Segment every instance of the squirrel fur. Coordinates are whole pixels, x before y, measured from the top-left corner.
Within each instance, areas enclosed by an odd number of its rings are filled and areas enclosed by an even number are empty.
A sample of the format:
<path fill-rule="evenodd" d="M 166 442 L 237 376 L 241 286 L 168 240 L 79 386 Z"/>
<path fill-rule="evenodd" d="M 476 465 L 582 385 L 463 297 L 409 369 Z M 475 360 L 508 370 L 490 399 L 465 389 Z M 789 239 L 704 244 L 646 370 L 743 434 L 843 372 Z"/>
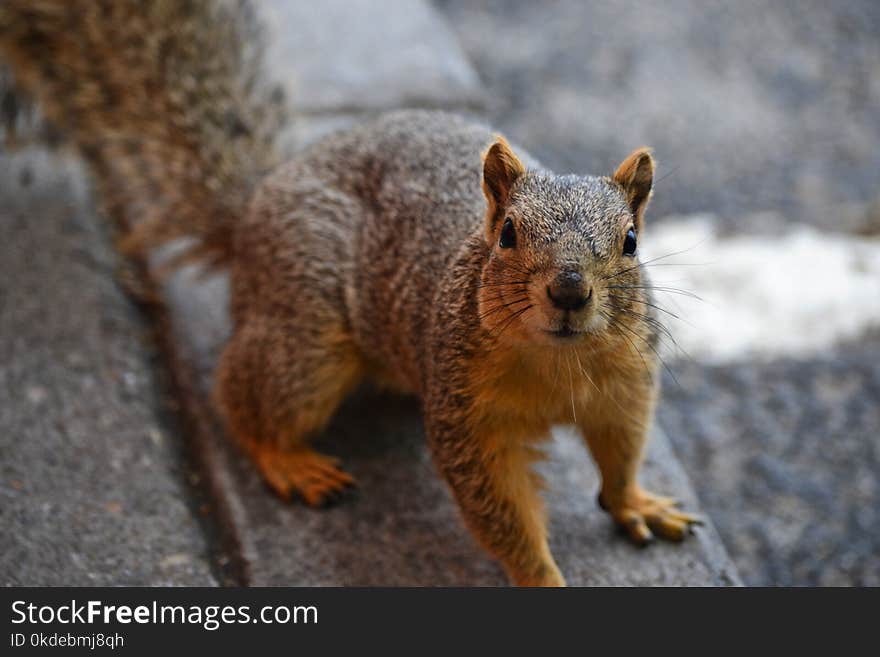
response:
<path fill-rule="evenodd" d="M 247 4 L 206 1 L 6 0 L 0 8 L 0 51 L 11 65 L 18 85 L 36 98 L 49 120 L 69 136 L 92 167 L 107 211 L 130 230 L 128 248 L 144 249 L 183 235 L 195 241 L 187 257 L 230 268 L 233 332 L 218 365 L 214 398 L 229 431 L 247 451 L 269 485 L 284 498 L 295 494 L 311 505 L 322 505 L 355 482 L 336 460 L 308 446 L 350 390 L 367 378 L 420 397 L 433 462 L 452 490 L 468 528 L 518 585 L 564 585 L 564 580 L 549 550 L 540 478 L 533 469 L 554 424 L 572 424 L 580 429 L 602 476 L 600 503 L 638 544 L 658 536 L 681 541 L 697 519 L 638 486 L 637 475 L 658 392 L 657 326 L 648 280 L 634 249 L 643 232 L 655 165 L 649 149 L 637 149 L 609 176 L 555 175 L 482 125 L 450 114 L 424 111 L 397 111 L 325 138 L 276 168 L 273 146 L 278 100 L 260 77 L 257 24 Z"/>

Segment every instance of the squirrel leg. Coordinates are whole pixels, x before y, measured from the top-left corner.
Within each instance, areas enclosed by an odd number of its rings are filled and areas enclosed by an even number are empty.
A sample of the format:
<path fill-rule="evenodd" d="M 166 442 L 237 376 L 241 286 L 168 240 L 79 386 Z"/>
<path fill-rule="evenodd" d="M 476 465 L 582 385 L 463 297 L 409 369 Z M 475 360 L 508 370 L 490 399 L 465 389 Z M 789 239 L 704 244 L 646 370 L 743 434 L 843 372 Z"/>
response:
<path fill-rule="evenodd" d="M 601 474 L 602 485 L 598 500 L 599 504 L 629 536 L 636 544 L 644 545 L 652 541 L 655 534 L 667 540 L 681 541 L 689 534 L 692 526 L 701 523 L 700 517 L 679 511 L 676 500 L 646 491 L 638 484 L 637 477 L 648 435 L 655 397 L 653 389 L 640 390 L 631 386 L 627 390 L 632 394 L 622 405 L 627 412 L 603 398 L 579 416 L 589 419 L 582 423 L 580 428 Z"/>
<path fill-rule="evenodd" d="M 354 479 L 340 468 L 337 459 L 319 453 L 308 446 L 308 439 L 323 428 L 343 398 L 361 377 L 361 361 L 354 347 L 344 334 L 331 328 L 317 334 L 300 328 L 295 322 L 263 319 L 250 319 L 237 329 L 224 350 L 218 370 L 215 396 L 230 431 L 249 453 L 268 485 L 283 499 L 297 493 L 309 506 L 319 507 L 334 501 L 347 488 L 354 485 Z"/>
<path fill-rule="evenodd" d="M 531 467 L 541 453 L 524 440 L 518 440 L 520 432 L 471 431 L 442 422 L 431 421 L 430 415 L 427 419 L 427 430 L 435 461 L 451 488 L 467 525 L 482 545 L 501 562 L 513 584 L 519 586 L 564 586 L 565 582 L 549 550 L 544 509 L 540 496 L 541 480 Z"/>

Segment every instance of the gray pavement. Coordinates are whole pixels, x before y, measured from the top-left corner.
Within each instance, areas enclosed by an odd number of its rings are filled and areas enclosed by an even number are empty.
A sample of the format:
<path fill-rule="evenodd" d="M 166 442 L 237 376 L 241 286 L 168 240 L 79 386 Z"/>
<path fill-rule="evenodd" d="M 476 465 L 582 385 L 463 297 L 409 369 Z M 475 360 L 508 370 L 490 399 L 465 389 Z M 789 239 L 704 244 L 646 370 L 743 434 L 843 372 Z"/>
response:
<path fill-rule="evenodd" d="M 378 111 L 406 107 L 454 108 L 458 110 L 482 104 L 482 96 L 477 77 L 449 27 L 428 1 L 386 0 L 379 5 L 373 0 L 330 0 L 323 2 L 304 2 L 296 0 L 265 0 L 259 4 L 268 30 L 267 60 L 272 64 L 274 78 L 282 83 L 300 114 L 332 115 L 348 112 Z"/>
<path fill-rule="evenodd" d="M 848 0 L 840 2 L 751 0 L 729 3 L 694 0 L 588 2 L 569 0 L 541 3 L 524 0 L 438 0 L 483 81 L 491 120 L 553 169 L 584 173 L 608 173 L 630 150 L 645 143 L 654 147 L 661 173 L 650 217 L 707 211 L 719 215 L 736 230 L 752 214 L 774 209 L 792 221 L 804 221 L 828 228 L 865 228 L 875 221 L 869 203 L 878 197 L 880 178 L 880 39 L 880 4 L 872 0 Z"/>
<path fill-rule="evenodd" d="M 880 480 L 880 339 L 874 336 L 858 343 L 842 345 L 825 356 L 801 360 L 789 359 L 711 367 L 681 361 L 675 367 L 680 386 L 668 381 L 658 415 L 693 480 L 703 503 L 712 515 L 745 582 L 759 585 L 880 586 Z"/>
<path fill-rule="evenodd" d="M 115 254 L 99 225 L 79 166 L 43 151 L 27 151 L 15 156 L 0 156 L 0 373 L 0 585 L 215 585 L 208 544 L 187 483 L 188 476 L 173 427 L 167 420 L 158 376 L 162 369 L 150 340 L 150 326 L 115 283 Z"/>

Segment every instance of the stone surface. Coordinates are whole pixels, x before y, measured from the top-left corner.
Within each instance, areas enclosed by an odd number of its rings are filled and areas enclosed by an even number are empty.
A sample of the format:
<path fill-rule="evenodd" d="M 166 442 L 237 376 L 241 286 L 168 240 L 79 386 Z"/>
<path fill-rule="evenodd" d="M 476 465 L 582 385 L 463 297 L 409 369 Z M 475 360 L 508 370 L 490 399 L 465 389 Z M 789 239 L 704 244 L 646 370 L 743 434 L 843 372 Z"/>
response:
<path fill-rule="evenodd" d="M 45 152 L 29 151 L 16 156 L 0 155 L 0 261 L 4 273 L 0 278 L 0 527 L 0 585 L 211 585 L 215 583 L 202 530 L 191 507 L 177 438 L 167 422 L 154 372 L 158 365 L 147 323 L 114 282 L 115 255 L 98 227 L 80 169 Z"/>
<path fill-rule="evenodd" d="M 681 385 L 668 382 L 658 416 L 692 477 L 701 499 L 716 522 L 745 582 L 754 585 L 880 586 L 880 430 L 880 334 L 840 346 L 826 355 L 797 360 L 791 358 L 709 367 L 683 362 L 673 366 Z"/>
<path fill-rule="evenodd" d="M 672 213 L 714 212 L 737 228 L 747 214 L 773 210 L 793 221 L 805 221 L 828 228 L 855 228 L 870 225 L 869 203 L 875 198 L 880 172 L 880 40 L 880 4 L 874 0 L 707 3 L 697 0 L 588 2 L 564 0 L 550 4 L 527 1 L 438 0 L 484 83 L 490 118 L 514 140 L 520 142 L 549 167 L 565 172 L 608 173 L 634 148 L 644 144 L 654 146 L 661 177 L 650 212 L 653 219 Z"/>
<path fill-rule="evenodd" d="M 477 77 L 458 45 L 455 37 L 430 3 L 420 0 L 390 0 L 380 3 L 369 0 L 329 0 L 321 2 L 298 0 L 270 0 L 259 4 L 270 33 L 267 57 L 271 70 L 300 112 L 332 113 L 412 107 L 443 107 L 481 104 Z"/>
<path fill-rule="evenodd" d="M 450 495 L 434 471 L 425 446 L 417 404 L 364 389 L 347 402 L 316 444 L 323 451 L 340 457 L 360 484 L 356 496 L 331 509 L 315 511 L 298 502 L 283 504 L 268 490 L 253 467 L 216 427 L 209 444 L 211 469 L 227 499 L 242 551 L 248 583 L 256 585 L 502 585 L 506 581 L 500 568 L 481 551 L 464 527 Z M 608 518 L 596 506 L 597 478 L 587 452 L 571 434 L 559 430 L 545 470 L 550 484 L 549 503 L 553 551 L 570 585 L 726 585 L 738 583 L 738 578 L 710 522 L 684 545 L 658 543 L 642 551 L 617 534 Z M 200 281 L 190 269 L 171 277 L 165 287 L 176 344 L 187 358 L 177 365 L 191 368 L 200 383 L 201 403 L 208 410 L 212 373 L 218 350 L 228 332 L 226 277 L 221 275 Z M 697 509 L 697 501 L 663 434 L 657 431 L 645 466 L 644 483 L 681 499 L 688 509 Z"/>

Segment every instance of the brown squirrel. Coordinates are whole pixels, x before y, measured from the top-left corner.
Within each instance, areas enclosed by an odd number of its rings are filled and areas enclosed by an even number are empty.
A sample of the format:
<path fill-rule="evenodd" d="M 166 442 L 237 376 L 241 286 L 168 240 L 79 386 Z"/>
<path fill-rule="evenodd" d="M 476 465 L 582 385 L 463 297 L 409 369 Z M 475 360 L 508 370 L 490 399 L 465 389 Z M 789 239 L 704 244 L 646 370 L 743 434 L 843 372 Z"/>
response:
<path fill-rule="evenodd" d="M 48 118 L 68 134 L 91 165 L 108 211 L 132 229 L 126 246 L 139 250 L 181 235 L 194 239 L 189 255 L 230 268 L 234 332 L 223 352 L 216 379 L 216 400 L 231 434 L 244 446 L 270 486 L 285 499 L 295 492 L 311 505 L 322 505 L 354 482 L 335 459 L 312 450 L 308 439 L 323 427 L 347 393 L 365 377 L 420 397 L 433 460 L 455 496 L 466 524 L 517 585 L 564 585 L 549 549 L 538 475 L 531 469 L 553 424 L 570 423 L 580 428 L 602 475 L 600 505 L 640 544 L 657 535 L 680 541 L 698 519 L 639 486 L 637 475 L 658 391 L 657 334 L 648 280 L 637 256 L 656 165 L 648 149 L 636 149 L 610 177 L 554 175 L 481 125 L 442 112 L 398 111 L 320 141 L 273 171 L 274 99 L 260 77 L 257 24 L 242 3 L 191 1 L 6 0 L 0 8 L 0 47 L 22 88 L 37 98 Z"/>

